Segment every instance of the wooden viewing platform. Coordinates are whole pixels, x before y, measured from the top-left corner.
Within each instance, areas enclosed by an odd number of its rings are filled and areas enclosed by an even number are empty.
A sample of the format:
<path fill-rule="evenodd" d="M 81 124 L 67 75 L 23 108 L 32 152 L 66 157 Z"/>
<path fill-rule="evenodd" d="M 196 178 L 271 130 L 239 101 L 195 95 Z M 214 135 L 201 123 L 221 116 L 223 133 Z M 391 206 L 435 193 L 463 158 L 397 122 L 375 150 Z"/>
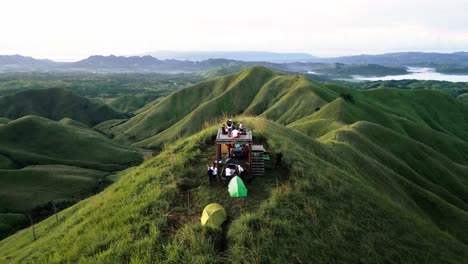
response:
<path fill-rule="evenodd" d="M 230 137 L 226 134 L 222 134 L 222 130 L 220 127 L 218 130 L 216 141 L 217 144 L 251 144 L 253 143 L 252 132 L 250 131 L 246 132 L 246 134 L 244 135 L 239 135 L 239 137 L 237 138 Z"/>
<path fill-rule="evenodd" d="M 223 135 L 221 127 L 220 129 L 219 127 L 216 139 L 217 148 L 216 149 L 216 165 L 219 172 L 219 162 L 221 159 L 221 145 L 225 143 L 228 147 L 228 155 L 230 152 L 230 145 L 233 144 L 244 144 L 248 145 L 248 157 L 249 167 L 247 171 L 250 175 L 252 168 L 252 148 L 253 140 L 252 131 L 245 132 L 247 133 L 243 135 L 240 135 L 239 133 L 239 137 L 235 138 L 234 137 L 230 137 L 226 134 L 224 134 Z"/>

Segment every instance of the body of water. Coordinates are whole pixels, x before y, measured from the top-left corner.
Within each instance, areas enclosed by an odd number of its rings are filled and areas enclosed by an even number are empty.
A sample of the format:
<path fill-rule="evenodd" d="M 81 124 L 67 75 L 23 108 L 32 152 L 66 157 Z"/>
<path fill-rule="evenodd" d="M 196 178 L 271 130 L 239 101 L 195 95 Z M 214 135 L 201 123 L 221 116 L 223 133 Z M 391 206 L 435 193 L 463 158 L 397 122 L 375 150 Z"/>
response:
<path fill-rule="evenodd" d="M 408 67 L 409 74 L 399 75 L 391 75 L 380 77 L 376 77 L 352 76 L 356 80 L 378 81 L 395 80 L 406 80 L 410 79 L 421 80 L 434 80 L 438 81 L 461 82 L 468 82 L 468 75 L 460 75 L 444 74 L 436 72 L 433 68 L 426 68 Z"/>

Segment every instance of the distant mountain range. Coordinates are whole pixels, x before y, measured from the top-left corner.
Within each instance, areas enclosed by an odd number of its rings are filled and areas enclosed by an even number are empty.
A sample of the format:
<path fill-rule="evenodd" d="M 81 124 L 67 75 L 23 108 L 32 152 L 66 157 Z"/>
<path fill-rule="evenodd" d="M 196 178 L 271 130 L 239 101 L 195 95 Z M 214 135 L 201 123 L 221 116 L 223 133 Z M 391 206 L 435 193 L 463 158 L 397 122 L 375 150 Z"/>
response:
<path fill-rule="evenodd" d="M 256 51 L 187 51 L 183 52 L 171 51 L 160 51 L 156 52 L 148 52 L 141 55 L 149 55 L 161 59 L 173 59 L 180 60 L 201 61 L 211 59 L 222 59 L 237 60 L 249 62 L 261 61 L 277 63 L 296 62 L 310 62 L 319 59 L 318 57 L 305 53 L 280 53 Z"/>
<path fill-rule="evenodd" d="M 221 59 L 238 60 L 248 62 L 256 62 L 260 61 L 264 62 L 281 63 L 302 62 L 325 63 L 363 64 L 377 64 L 391 66 L 421 66 L 444 65 L 468 65 L 468 52 L 442 53 L 408 52 L 390 53 L 375 55 L 368 55 L 364 54 L 360 55 L 334 57 L 326 58 L 314 56 L 306 53 L 283 53 L 265 52 L 245 51 L 247 52 L 235 51 L 202 52 L 198 51 L 188 52 L 164 51 L 144 53 L 160 59 L 168 59 L 198 61 L 212 59 Z"/>
<path fill-rule="evenodd" d="M 447 65 L 459 65 L 468 66 L 468 52 L 442 53 L 407 52 L 402 52 L 398 53 L 390 53 L 378 55 L 362 55 L 328 58 L 321 58 L 317 61 L 324 62 L 329 62 L 351 64 L 361 63 L 376 64 L 394 66 L 424 66 Z"/>
<path fill-rule="evenodd" d="M 268 67 L 277 70 L 302 73 L 312 71 L 327 75 L 356 75 L 381 76 L 396 73 L 405 74 L 404 67 L 411 66 L 431 67 L 449 72 L 456 68 L 459 73 L 459 68 L 468 66 L 468 52 L 444 53 L 429 53 L 415 52 L 393 53 L 378 55 L 363 55 L 329 58 L 319 58 L 306 54 L 296 53 L 246 52 L 164 52 L 152 54 L 158 57 L 148 55 L 142 56 L 107 56 L 95 55 L 83 60 L 75 62 L 55 62 L 51 60 L 39 60 L 18 55 L 0 56 L 0 72 L 54 71 L 87 71 L 103 73 L 112 72 L 155 72 L 166 73 L 199 72 L 215 68 L 224 68 L 239 65 L 247 66 L 258 65 Z M 352 64 L 354 67 L 343 67 L 339 64 Z"/>

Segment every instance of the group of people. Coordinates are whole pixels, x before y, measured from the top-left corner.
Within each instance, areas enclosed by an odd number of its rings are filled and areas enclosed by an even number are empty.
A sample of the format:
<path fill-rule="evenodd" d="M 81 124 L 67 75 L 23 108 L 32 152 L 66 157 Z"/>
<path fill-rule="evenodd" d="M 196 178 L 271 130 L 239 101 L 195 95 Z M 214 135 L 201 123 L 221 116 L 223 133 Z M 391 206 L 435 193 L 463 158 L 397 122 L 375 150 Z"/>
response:
<path fill-rule="evenodd" d="M 244 125 L 241 121 L 239 124 L 238 128 L 236 128 L 232 119 L 228 119 L 226 123 L 222 125 L 222 134 L 227 135 L 228 135 L 228 137 L 238 138 L 240 134 L 241 135 L 246 135 L 247 133 Z"/>
<path fill-rule="evenodd" d="M 228 166 L 227 165 L 225 172 L 225 176 L 229 178 L 237 175 L 237 176 L 241 176 L 244 171 L 244 170 L 241 165 L 237 164 L 238 165 L 233 164 Z"/>
<path fill-rule="evenodd" d="M 229 180 L 235 176 L 243 176 L 244 170 L 241 165 L 237 164 L 228 164 L 225 169 L 224 174 L 225 175 L 222 175 L 220 179 L 225 183 L 229 182 Z M 211 186 L 213 186 L 216 177 L 217 177 L 218 173 L 217 166 L 216 168 L 215 163 L 211 164 L 213 165 L 207 165 L 207 172 L 209 184 Z"/>

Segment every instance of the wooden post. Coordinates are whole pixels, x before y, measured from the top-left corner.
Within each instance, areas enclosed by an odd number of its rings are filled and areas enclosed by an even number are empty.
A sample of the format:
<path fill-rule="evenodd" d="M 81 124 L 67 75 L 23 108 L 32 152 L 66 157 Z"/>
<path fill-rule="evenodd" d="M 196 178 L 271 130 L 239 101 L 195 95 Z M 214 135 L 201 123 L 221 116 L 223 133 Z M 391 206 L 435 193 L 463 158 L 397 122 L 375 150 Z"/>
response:
<path fill-rule="evenodd" d="M 32 230 L 34 241 L 36 241 L 36 236 L 34 224 L 33 220 L 30 214 L 28 214 L 29 217 L 31 222 Z"/>
<path fill-rule="evenodd" d="M 216 167 L 219 174 L 219 162 L 221 158 L 221 144 L 217 144 L 216 149 Z"/>
<path fill-rule="evenodd" d="M 55 204 L 53 200 L 52 199 L 52 203 L 56 219 L 57 224 L 58 222 L 58 218 L 57 209 Z"/>
<path fill-rule="evenodd" d="M 252 143 L 250 143 L 249 146 L 249 164 L 248 173 L 251 174 L 252 166 Z"/>

